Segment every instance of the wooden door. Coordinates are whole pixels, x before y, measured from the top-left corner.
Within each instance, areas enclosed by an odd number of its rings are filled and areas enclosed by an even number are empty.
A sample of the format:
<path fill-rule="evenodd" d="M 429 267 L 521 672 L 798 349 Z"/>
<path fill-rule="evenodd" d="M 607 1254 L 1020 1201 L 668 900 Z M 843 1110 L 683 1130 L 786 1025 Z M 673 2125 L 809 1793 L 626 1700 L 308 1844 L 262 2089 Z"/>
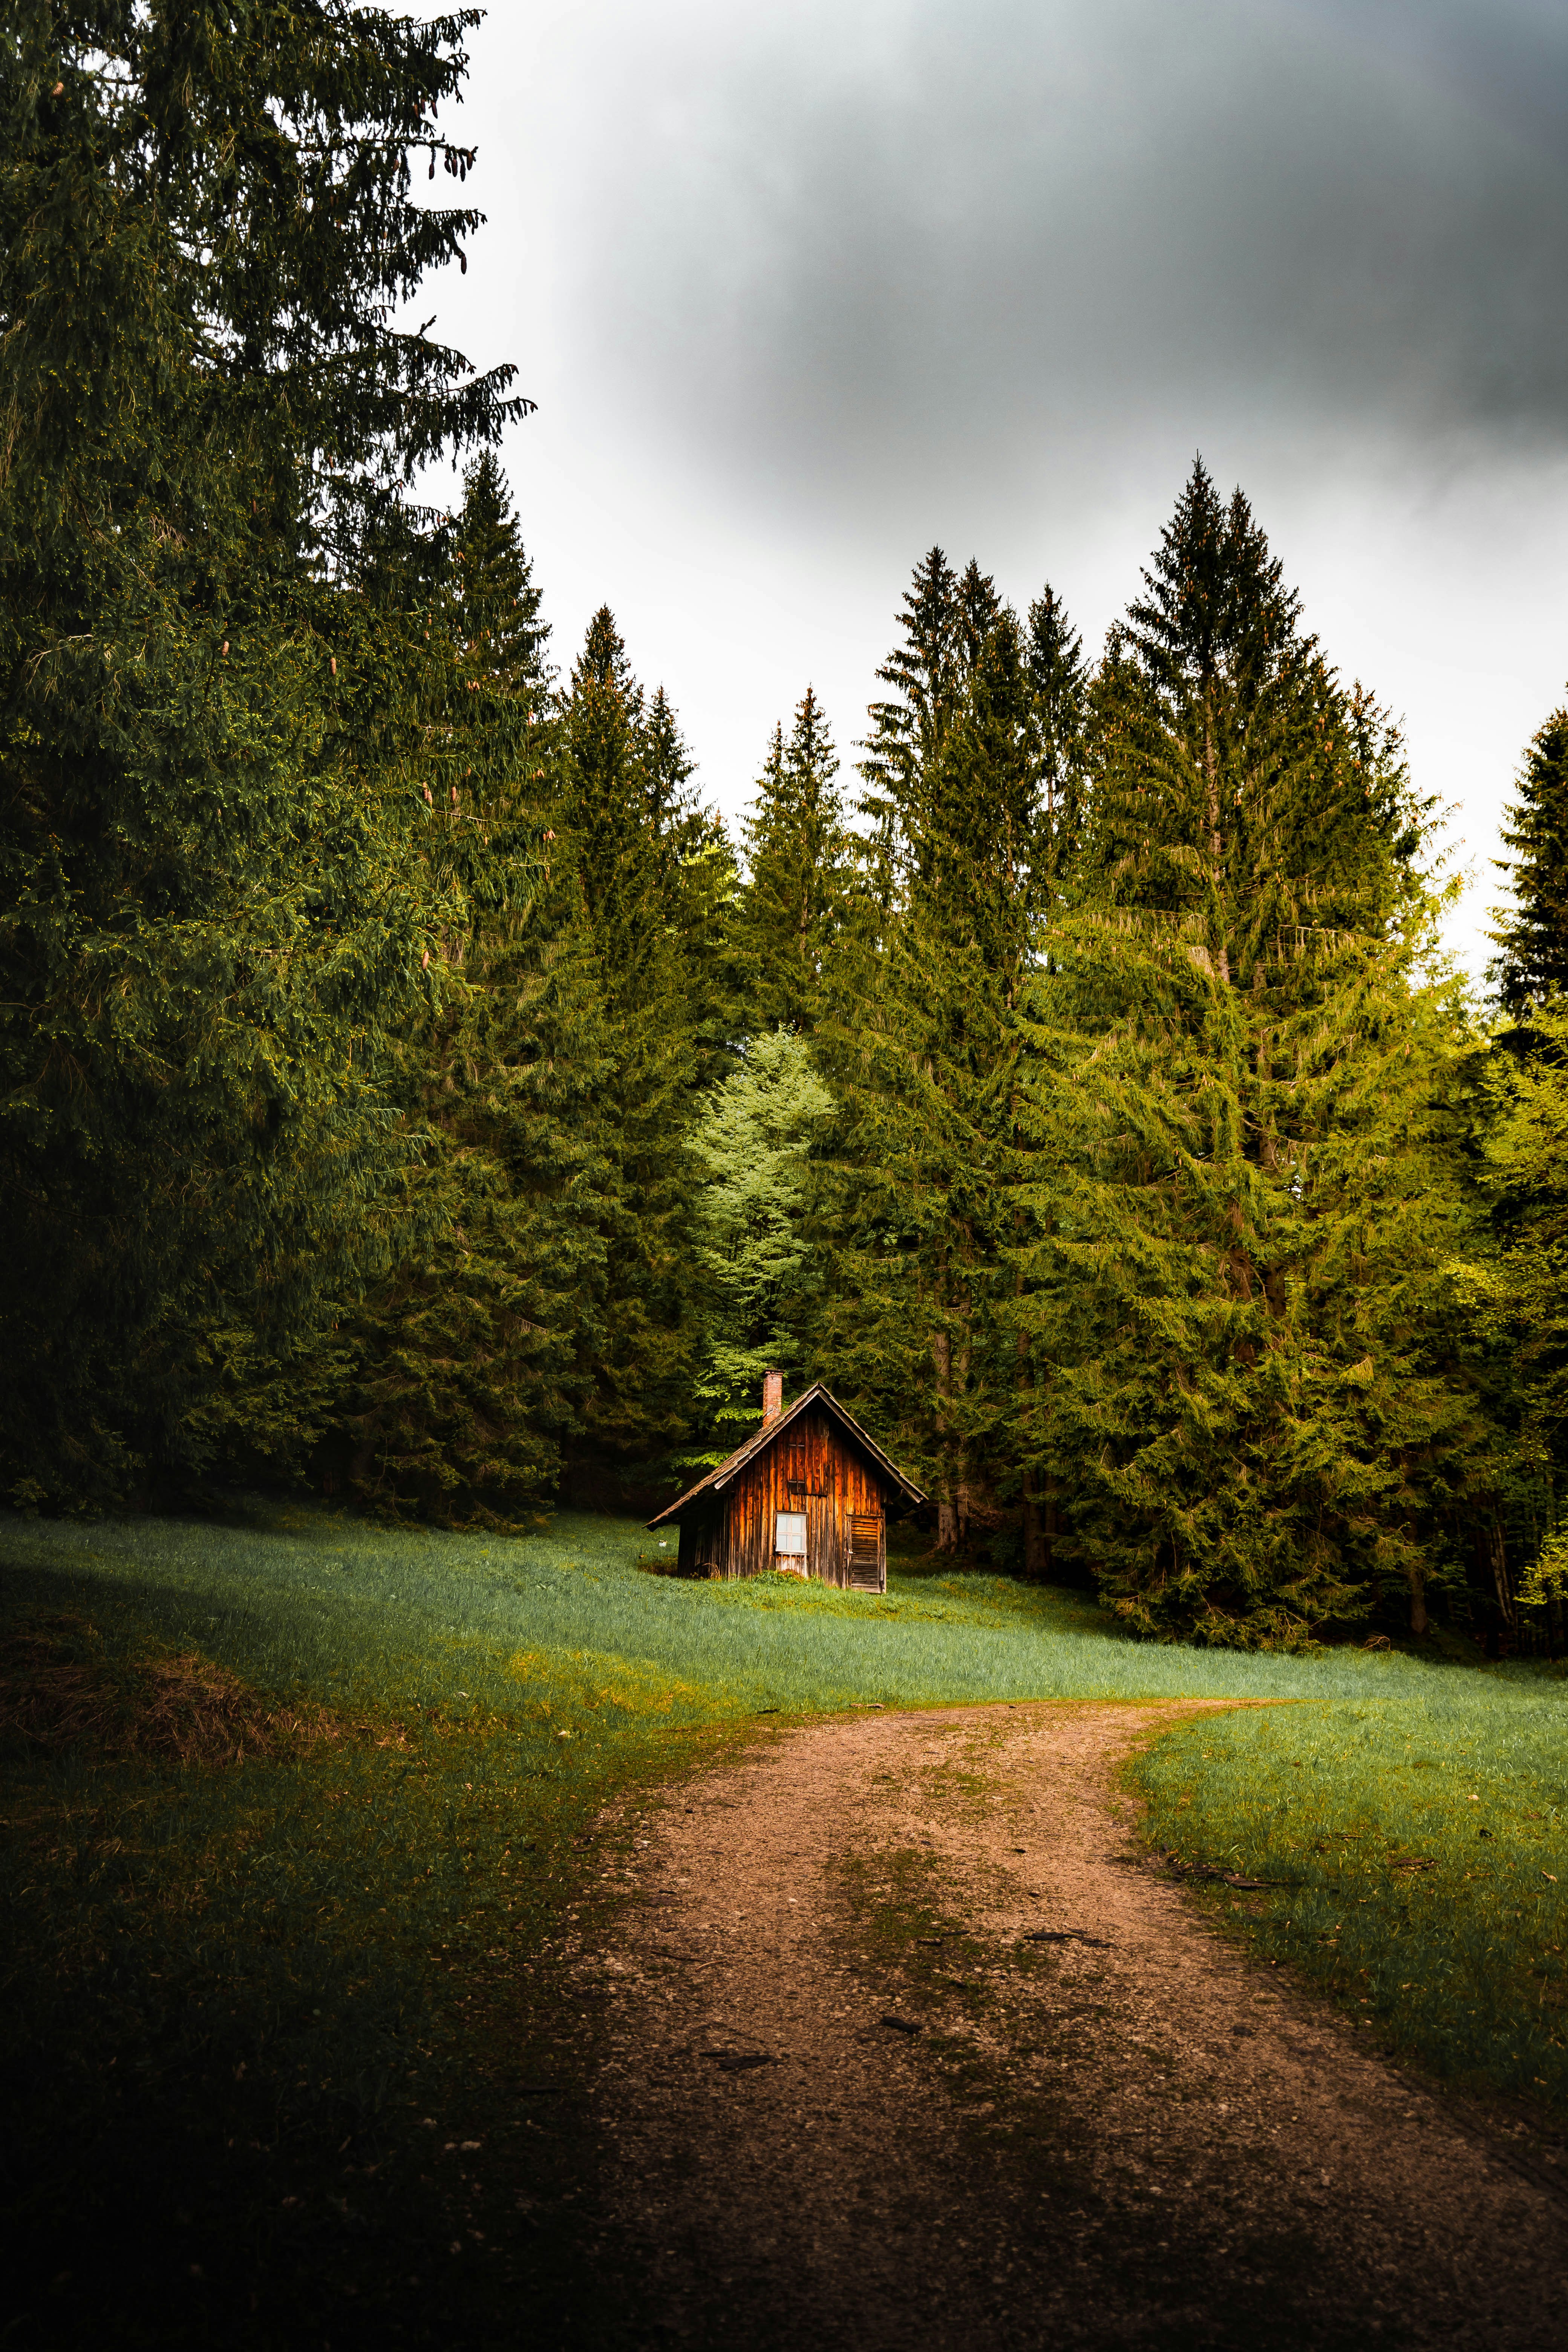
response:
<path fill-rule="evenodd" d="M 831 1464 L 825 1440 L 825 1431 L 812 1419 L 803 1430 L 803 1442 L 796 1466 L 798 1507 L 806 1512 L 808 1526 L 808 1576 L 818 1579 L 832 1575 L 836 1563 L 832 1536 Z"/>
<path fill-rule="evenodd" d="M 848 1519 L 848 1541 L 847 1582 L 850 1589 L 867 1591 L 885 1591 L 885 1521 L 881 1513 L 853 1513 Z"/>
<path fill-rule="evenodd" d="M 832 1565 L 831 1527 L 827 1503 L 822 1492 L 809 1487 L 804 1500 L 808 1529 L 807 1571 L 809 1577 L 819 1579 L 830 1571 Z"/>

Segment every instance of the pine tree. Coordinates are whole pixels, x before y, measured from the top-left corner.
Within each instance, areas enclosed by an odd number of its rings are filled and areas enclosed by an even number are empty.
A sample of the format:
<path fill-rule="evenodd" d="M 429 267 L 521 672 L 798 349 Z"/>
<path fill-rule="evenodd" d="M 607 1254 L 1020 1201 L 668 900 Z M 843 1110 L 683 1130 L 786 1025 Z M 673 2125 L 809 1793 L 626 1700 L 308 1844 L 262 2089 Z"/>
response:
<path fill-rule="evenodd" d="M 647 817 L 668 925 L 681 966 L 689 1019 L 697 1046 L 694 1082 L 701 1089 L 721 1082 L 735 1068 L 736 1045 L 743 1023 L 731 936 L 740 884 L 736 856 L 721 815 L 703 805 L 690 783 L 697 766 L 662 685 L 656 689 L 640 730 L 640 753 L 646 782 Z"/>
<path fill-rule="evenodd" d="M 745 890 L 737 898 L 731 938 L 744 994 L 743 1025 L 754 1035 L 785 1026 L 807 1034 L 813 1024 L 822 974 L 842 917 L 849 855 L 843 805 L 835 780 L 839 767 L 828 724 L 809 686 L 796 711 L 788 741 L 777 725 L 742 835 L 749 871 Z"/>
<path fill-rule="evenodd" d="M 876 709 L 868 777 L 899 845 L 899 894 L 872 924 L 850 925 L 829 974 L 833 1015 L 819 1034 L 826 1075 L 840 1105 L 831 1174 L 832 1293 L 819 1344 L 820 1359 L 911 1460 L 938 1499 L 940 1543 L 952 1549 L 997 1516 L 1018 1378 L 1018 1344 L 1011 1316 L 1019 1212 L 1012 1185 L 1022 1038 L 1016 1011 L 1029 969 L 1043 875 L 1032 692 L 1018 625 L 973 563 L 958 581 L 933 551 L 905 604 L 910 635 L 879 674 L 902 685 L 903 704 Z"/>
<path fill-rule="evenodd" d="M 1568 972 L 1568 709 L 1551 713 L 1529 744 L 1503 838 L 1513 857 L 1500 865 L 1513 881 L 1512 905 L 1500 910 L 1490 976 L 1507 1021 L 1486 1064 L 1479 1131 L 1490 1181 L 1497 1257 L 1475 1284 L 1479 1327 L 1490 1344 L 1495 1381 L 1494 1414 L 1508 1448 L 1496 1508 L 1480 1517 L 1474 1577 L 1493 1638 L 1520 1632 L 1510 1556 L 1526 1564 L 1521 1597 L 1561 1612 L 1568 1580 L 1568 1328 L 1561 1308 L 1563 1267 L 1568 1260 L 1568 1224 L 1560 1170 L 1568 1095 L 1563 1080 Z"/>
<path fill-rule="evenodd" d="M 1249 709 L 1280 668 L 1306 650 L 1300 631 L 1300 597 L 1284 586 L 1282 562 L 1272 557 L 1243 493 L 1237 488 L 1227 508 L 1219 498 L 1199 457 L 1162 537 L 1152 569 L 1143 571 L 1145 593 L 1129 607 L 1126 634 L 1154 691 L 1184 704 L 1194 697 L 1210 710 L 1222 680 L 1243 710 Z"/>
<path fill-rule="evenodd" d="M 646 819 L 655 841 L 669 841 L 694 813 L 693 797 L 689 788 L 696 766 L 663 685 L 657 688 L 641 725 L 639 747 L 645 782 Z"/>
<path fill-rule="evenodd" d="M 563 704 L 563 778 L 555 824 L 583 896 L 585 933 L 597 978 L 605 1065 L 592 1114 L 605 1171 L 595 1210 L 606 1271 L 597 1328 L 584 1338 L 584 1433 L 574 1454 L 587 1488 L 603 1474 L 649 1475 L 685 1431 L 698 1331 L 689 1138 L 701 1084 L 724 1071 L 704 1034 L 709 1000 L 700 968 L 716 922 L 701 857 L 714 824 L 691 808 L 685 789 L 691 767 L 667 701 L 658 697 L 651 715 L 609 608 L 594 615 Z"/>
<path fill-rule="evenodd" d="M 1473 1612 L 1485 1627 L 1489 1655 L 1520 1641 L 1559 1653 L 1568 1610 L 1568 1005 L 1560 995 L 1526 996 L 1529 1029 L 1506 1029 L 1478 1054 L 1478 1132 L 1491 1198 L 1493 1248 L 1467 1269 L 1468 1298 L 1482 1341 L 1499 1472 L 1490 1507 L 1473 1514 L 1470 1586 Z"/>
<path fill-rule="evenodd" d="M 594 1213 L 606 1170 L 591 1114 L 605 1064 L 599 992 L 575 875 L 551 859 L 547 820 L 560 789 L 558 737 L 541 601 L 499 466 L 487 451 L 468 474 L 442 593 L 431 607 L 426 721 L 416 751 L 431 872 L 447 891 L 462 876 L 455 919 L 438 943 L 447 971 L 438 1007 L 406 1047 L 405 1113 L 424 1144 L 404 1261 L 353 1326 L 353 1358 L 342 1378 L 348 1411 L 341 1424 L 353 1490 L 384 1511 L 418 1510 L 449 1523 L 517 1517 L 553 1491 L 586 1386 L 579 1358 L 596 1315 L 605 1249 Z"/>
<path fill-rule="evenodd" d="M 1526 751 L 1517 802 L 1510 806 L 1502 839 L 1514 856 L 1500 869 L 1511 875 L 1514 903 L 1493 939 L 1500 950 L 1490 973 L 1504 1009 L 1517 1020 L 1528 1006 L 1568 989 L 1568 707 L 1554 711 L 1541 727 Z"/>
<path fill-rule="evenodd" d="M 465 478 L 465 497 L 452 556 L 452 623 L 459 643 L 466 686 L 474 692 L 486 681 L 521 707 L 525 723 L 538 724 L 544 715 L 550 681 L 546 660 L 549 629 L 541 617 L 542 598 L 522 544 L 506 479 L 493 450 L 486 448 Z"/>
<path fill-rule="evenodd" d="M 859 769 L 865 788 L 857 807 L 868 823 L 866 863 L 871 903 L 890 908 L 904 880 L 910 830 L 918 830 L 924 779 L 931 774 L 962 686 L 958 582 L 941 547 L 933 547 L 917 566 L 900 614 L 903 638 L 876 674 L 889 695 L 868 706 L 870 727 Z"/>
<path fill-rule="evenodd" d="M 1034 720 L 1043 818 L 1053 882 L 1061 883 L 1068 876 L 1080 842 L 1085 809 L 1088 698 L 1090 680 L 1079 635 L 1073 629 L 1061 599 L 1048 583 L 1029 609 L 1025 654 L 1034 701 Z"/>
<path fill-rule="evenodd" d="M 573 922 L 576 892 L 547 886 L 506 925 L 485 925 L 476 944 L 473 988 L 459 1024 L 440 1038 L 424 1105 L 430 1141 L 415 1234 L 393 1279 L 356 1325 L 346 1430 L 353 1489 L 381 1510 L 417 1511 L 449 1524 L 512 1520 L 553 1496 L 571 1442 L 581 1429 L 588 1376 L 583 1362 L 599 1319 L 605 1251 L 600 1212 L 609 1163 L 595 1123 L 605 1059 L 596 971 L 585 933 Z"/>
<path fill-rule="evenodd" d="M 389 1045 L 431 991 L 427 945 L 439 924 L 412 804 L 373 775 L 338 726 L 364 628 L 346 580 L 368 536 L 396 531 L 404 478 L 443 448 L 491 436 L 523 405 L 507 395 L 510 371 L 474 379 L 460 356 L 391 322 L 426 269 L 458 257 L 479 215 L 414 204 L 406 155 L 416 143 L 461 179 L 470 159 L 431 128 L 431 112 L 460 87 L 467 15 L 425 24 L 314 0 L 305 31 L 297 6 L 86 6 L 71 13 L 22 0 L 0 63 L 0 396 L 9 421 L 0 468 L 0 859 L 7 910 L 0 1057 L 8 1111 L 0 1171 L 11 1244 L 0 1293 L 6 1463 L 30 1491 L 105 1490 L 201 1460 L 221 1333 L 263 1328 L 274 1351 L 305 1340 L 391 1247 L 408 1150 L 382 1085 Z"/>
<path fill-rule="evenodd" d="M 1482 1471 L 1485 1444 L 1448 1267 L 1472 1236 L 1474 1211 L 1458 1168 L 1460 1022 L 1448 996 L 1419 977 L 1433 903 L 1409 867 L 1412 804 L 1393 731 L 1331 677 L 1240 494 L 1225 509 L 1198 467 L 1094 691 L 1094 795 L 1074 908 L 1049 931 L 1052 971 L 1036 980 L 1030 1125 L 1037 1171 L 1026 1192 L 1040 1236 L 1022 1314 L 1053 1374 L 1043 1461 L 1070 1500 L 1076 1540 L 1111 1601 L 1139 1631 L 1236 1643 L 1291 1643 L 1383 1591 L 1405 1590 L 1418 1628 L 1457 1499 Z"/>

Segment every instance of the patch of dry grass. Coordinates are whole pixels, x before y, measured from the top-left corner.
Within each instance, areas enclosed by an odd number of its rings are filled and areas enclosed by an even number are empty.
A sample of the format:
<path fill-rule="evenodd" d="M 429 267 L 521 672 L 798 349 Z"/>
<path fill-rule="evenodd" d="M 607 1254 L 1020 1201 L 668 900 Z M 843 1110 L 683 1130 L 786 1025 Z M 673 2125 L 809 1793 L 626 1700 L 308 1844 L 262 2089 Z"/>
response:
<path fill-rule="evenodd" d="M 74 1750 L 85 1762 L 125 1756 L 217 1767 L 295 1751 L 340 1735 L 340 1727 L 323 1708 L 272 1706 L 227 1669 L 196 1651 L 149 1646 L 131 1656 L 113 1656 L 91 1621 L 73 1612 L 58 1612 L 7 1630 L 0 1639 L 0 1743 L 54 1754 Z"/>

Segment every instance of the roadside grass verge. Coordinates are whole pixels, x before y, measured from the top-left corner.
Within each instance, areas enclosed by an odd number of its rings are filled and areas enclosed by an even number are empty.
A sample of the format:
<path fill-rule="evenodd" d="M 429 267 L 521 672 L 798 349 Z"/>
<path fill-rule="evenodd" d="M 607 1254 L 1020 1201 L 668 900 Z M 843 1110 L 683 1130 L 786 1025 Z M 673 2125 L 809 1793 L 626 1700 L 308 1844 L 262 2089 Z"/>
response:
<path fill-rule="evenodd" d="M 849 1595 L 775 1577 L 723 1586 L 638 1572 L 648 1539 L 636 1523 L 563 1514 L 546 1534 L 512 1539 L 382 1529 L 318 1509 L 249 1505 L 217 1521 L 0 1522 L 1 2051 L 11 2128 L 0 2167 L 29 2342 L 69 2344 L 105 2326 L 126 2347 L 294 2342 L 307 2322 L 334 2345 L 486 2341 L 522 2298 L 561 2341 L 612 2340 L 577 2251 L 593 2162 L 583 2084 L 595 2021 L 570 1954 L 612 1916 L 626 1803 L 782 1717 L 870 1706 L 1207 1696 L 1265 1711 L 1205 1720 L 1142 1759 L 1158 1820 L 1170 1754 L 1181 1830 L 1159 1832 L 1197 1858 L 1199 1822 L 1262 1820 L 1254 1773 L 1277 1733 L 1287 1774 L 1310 1726 L 1394 1725 L 1454 1748 L 1462 1734 L 1500 1770 L 1563 1776 L 1562 1689 L 1524 1669 L 1495 1675 L 1348 1652 L 1304 1661 L 1156 1648 L 1132 1643 L 1085 1597 L 896 1559 L 887 1596 Z M 1460 1897 L 1478 2005 L 1470 2071 L 1559 2099 L 1561 2050 L 1543 2025 L 1561 1993 L 1530 1972 L 1564 1941 L 1560 1916 L 1514 1902 L 1521 1966 L 1498 1966 L 1497 1891 L 1515 1855 L 1500 1805 Z M 1399 2012 L 1413 2046 L 1447 2049 L 1447 1948 L 1431 1945 L 1432 1987 Z M 1372 1962 L 1380 1912 L 1371 1895 L 1324 1922 L 1340 1975 Z M 1349 1765 L 1324 1729 L 1313 1797 L 1324 1822 L 1359 1829 Z M 1346 1871 L 1366 1841 L 1333 1844 Z"/>
<path fill-rule="evenodd" d="M 1290 1962 L 1333 1996 L 1380 2045 L 1413 2057 L 1459 2087 L 1502 2092 L 1568 2114 L 1568 1687 L 1549 1670 L 1473 1666 L 1401 1673 L 1392 1659 L 1373 1672 L 1358 1698 L 1207 1717 L 1178 1727 L 1131 1762 L 1129 1778 L 1149 1804 L 1142 1835 L 1181 1863 L 1270 1882 L 1256 1892 L 1207 1882 L 1207 1900 L 1268 1956 Z"/>

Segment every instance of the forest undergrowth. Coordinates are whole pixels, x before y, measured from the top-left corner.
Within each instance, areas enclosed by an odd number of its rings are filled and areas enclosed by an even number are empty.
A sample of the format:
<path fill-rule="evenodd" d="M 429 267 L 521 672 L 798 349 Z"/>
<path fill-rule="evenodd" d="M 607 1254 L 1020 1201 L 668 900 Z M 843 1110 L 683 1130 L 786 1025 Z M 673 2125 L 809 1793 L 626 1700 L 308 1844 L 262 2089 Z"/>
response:
<path fill-rule="evenodd" d="M 251 1505 L 212 1521 L 5 1521 L 0 1691 L 4 1764 L 6 2225 L 24 2262 L 33 2342 L 65 2342 L 90 2319 L 125 2343 L 272 2342 L 330 2305 L 332 2340 L 442 2341 L 526 2288 L 547 2309 L 588 2170 L 581 2088 L 595 2024 L 565 1949 L 611 1916 L 603 1869 L 634 1833 L 627 1807 L 760 1729 L 813 1713 L 1011 1700 L 1231 1699 L 1237 1710 L 1176 1727 L 1138 1762 L 1154 1843 L 1194 1864 L 1289 1884 L 1218 1895 L 1260 1941 L 1325 1979 L 1393 2043 L 1466 2083 L 1568 2105 L 1563 2041 L 1563 1695 L 1550 1669 L 1426 1662 L 1396 1652 L 1251 1656 L 1131 1642 L 1086 1594 L 955 1572 L 896 1550 L 887 1596 L 853 1596 L 775 1578 L 724 1587 L 641 1572 L 655 1555 L 633 1523 L 563 1514 L 546 1533 L 518 1539 L 385 1530 L 320 1508 Z"/>

